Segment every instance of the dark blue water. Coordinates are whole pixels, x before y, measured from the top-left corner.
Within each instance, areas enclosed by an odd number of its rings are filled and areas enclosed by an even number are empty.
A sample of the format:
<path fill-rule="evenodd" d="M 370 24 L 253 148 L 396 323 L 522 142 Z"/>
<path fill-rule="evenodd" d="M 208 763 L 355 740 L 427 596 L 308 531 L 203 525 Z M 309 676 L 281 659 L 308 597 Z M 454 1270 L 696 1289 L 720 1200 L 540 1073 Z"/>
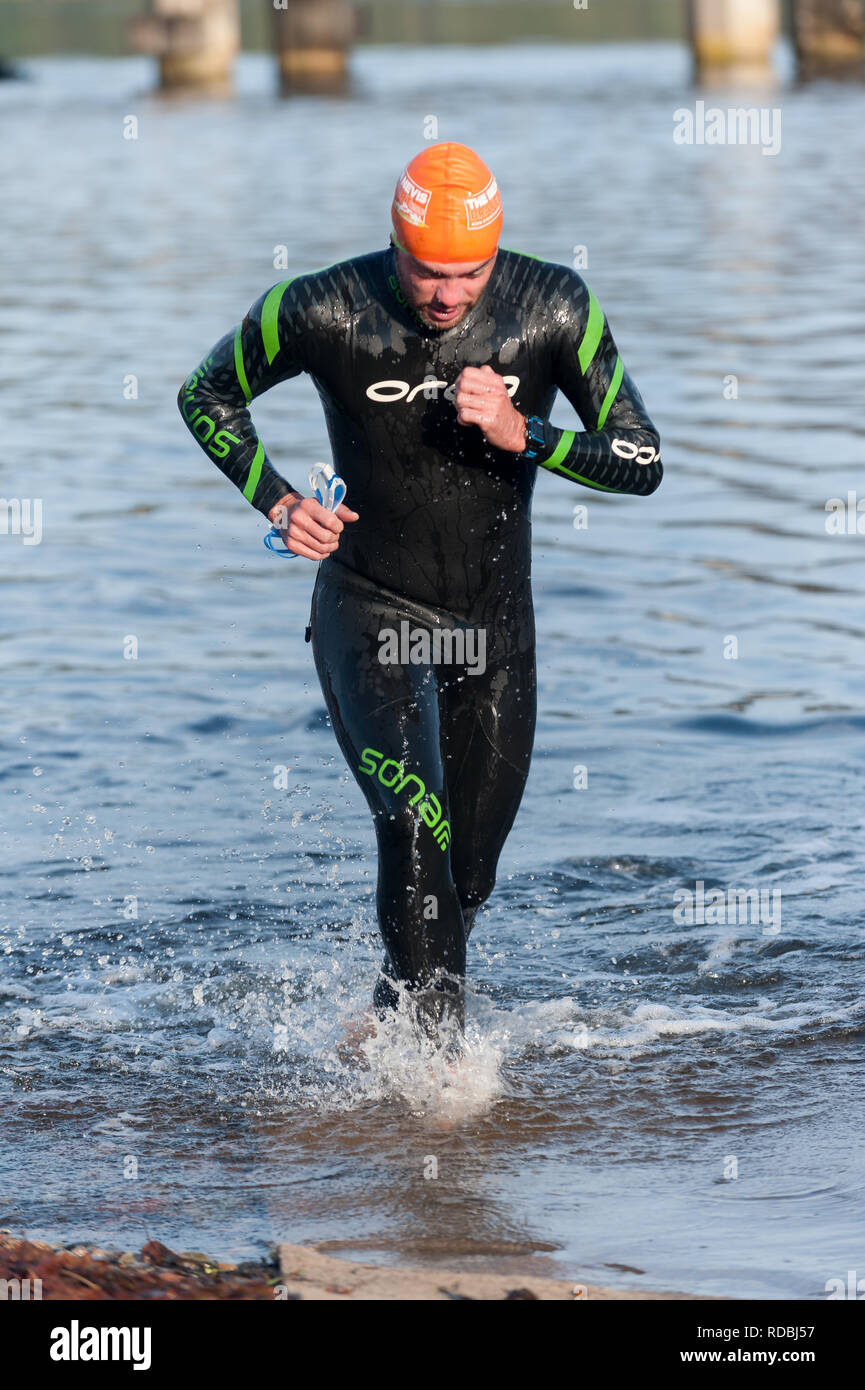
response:
<path fill-rule="evenodd" d="M 0 534 L 3 600 L 0 1224 L 46 1238 L 134 1247 L 150 1235 L 176 1247 L 254 1256 L 277 1240 L 322 1241 L 378 1259 L 541 1270 L 616 1285 L 759 1297 L 824 1297 L 826 1281 L 863 1267 L 863 838 L 863 537 L 826 531 L 826 502 L 863 485 L 861 333 L 865 306 L 862 90 L 787 86 L 746 98 L 783 109 L 782 150 L 674 145 L 674 110 L 693 104 L 684 49 L 535 47 L 359 51 L 349 97 L 276 103 L 268 60 L 244 58 L 236 103 L 157 102 L 145 62 L 39 60 L 29 82 L 1 88 L 3 498 L 42 499 L 42 539 Z M 193 446 L 175 409 L 176 388 L 209 346 L 278 278 L 385 245 L 393 182 L 435 112 L 441 137 L 474 143 L 500 178 L 507 245 L 566 263 L 585 245 L 590 280 L 663 437 L 666 480 L 652 499 L 608 498 L 544 474 L 536 490 L 533 537 L 541 702 L 533 770 L 492 899 L 471 937 L 470 1066 L 456 1085 L 419 1060 L 400 1030 L 347 1061 L 339 1049 L 345 1025 L 367 1007 L 377 962 L 374 840 L 362 796 L 338 754 L 304 636 L 314 567 L 276 561 L 260 543 L 266 525 Z M 255 402 L 255 420 L 282 473 L 299 484 L 328 445 L 313 385 L 300 379 Z M 725 909 L 682 921 L 683 890 L 722 893 Z M 776 915 L 736 908 L 735 891 L 761 891 Z M 122 139 L 128 114 L 139 116 L 139 139 Z M 562 399 L 553 421 L 577 423 Z"/>

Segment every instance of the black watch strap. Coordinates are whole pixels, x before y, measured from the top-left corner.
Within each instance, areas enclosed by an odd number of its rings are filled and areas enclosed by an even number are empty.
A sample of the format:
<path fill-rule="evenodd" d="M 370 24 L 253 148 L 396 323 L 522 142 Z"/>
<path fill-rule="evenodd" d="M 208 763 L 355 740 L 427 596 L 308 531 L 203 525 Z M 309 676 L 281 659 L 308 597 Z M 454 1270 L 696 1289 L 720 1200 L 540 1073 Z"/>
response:
<path fill-rule="evenodd" d="M 521 457 L 529 459 L 534 458 L 544 451 L 546 442 L 545 423 L 541 417 L 533 415 L 526 418 L 526 445 Z"/>

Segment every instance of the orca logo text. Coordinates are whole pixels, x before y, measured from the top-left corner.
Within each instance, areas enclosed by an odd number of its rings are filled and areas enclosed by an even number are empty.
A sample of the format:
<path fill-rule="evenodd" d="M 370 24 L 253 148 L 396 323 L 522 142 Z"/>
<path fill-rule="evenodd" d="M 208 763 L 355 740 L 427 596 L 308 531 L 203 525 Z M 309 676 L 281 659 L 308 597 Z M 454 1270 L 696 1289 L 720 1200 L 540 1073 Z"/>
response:
<path fill-rule="evenodd" d="M 390 379 L 377 382 L 366 388 L 366 396 L 373 401 L 384 403 L 395 403 L 404 400 L 410 404 L 420 392 L 424 392 L 426 399 L 437 398 L 440 389 L 444 387 L 443 394 L 445 399 L 453 402 L 455 395 L 455 383 L 449 385 L 447 382 L 430 377 L 415 386 L 402 380 Z M 513 397 L 519 385 L 519 377 L 510 375 L 502 378 L 506 384 L 509 397 Z"/>

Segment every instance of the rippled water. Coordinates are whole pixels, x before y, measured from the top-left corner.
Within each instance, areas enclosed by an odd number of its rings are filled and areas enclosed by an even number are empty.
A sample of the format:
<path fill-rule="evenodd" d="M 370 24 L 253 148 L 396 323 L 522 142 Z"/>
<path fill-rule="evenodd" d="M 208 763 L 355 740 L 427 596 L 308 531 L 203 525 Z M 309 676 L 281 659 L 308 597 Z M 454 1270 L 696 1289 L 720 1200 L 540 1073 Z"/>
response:
<path fill-rule="evenodd" d="M 275 103 L 268 60 L 244 58 L 237 103 L 157 102 L 144 61 L 38 61 L 29 82 L 0 89 L 3 256 L 3 493 L 44 499 L 42 544 L 0 536 L 4 620 L 2 970 L 0 977 L 0 1224 L 52 1238 L 128 1246 L 153 1236 L 177 1247 L 252 1255 L 279 1239 L 324 1241 L 369 1257 L 546 1271 L 613 1284 L 733 1295 L 823 1297 L 825 1281 L 862 1266 L 862 931 L 855 884 L 863 872 L 862 538 L 827 534 L 825 501 L 862 485 L 861 371 L 864 100 L 860 88 L 782 86 L 752 99 L 783 108 L 783 149 L 675 146 L 673 110 L 693 104 L 684 49 L 536 47 L 359 51 L 348 97 Z M 289 274 L 384 245 L 393 180 L 435 112 L 440 136 L 476 144 L 503 184 L 507 245 L 565 263 L 584 244 L 590 280 L 663 437 L 666 480 L 652 499 L 606 498 L 544 475 L 533 509 L 541 709 L 532 774 L 490 904 L 471 942 L 470 1067 L 456 1084 L 416 1057 L 397 1028 L 358 1064 L 339 1049 L 345 1025 L 367 1006 L 377 961 L 372 824 L 332 738 L 304 633 L 314 569 L 277 563 L 260 544 L 264 523 L 192 445 L 175 410 L 176 387 L 204 352 L 275 279 L 274 246 L 287 246 Z M 313 385 L 301 379 L 256 402 L 256 423 L 285 474 L 300 483 L 327 441 Z M 781 918 L 686 924 L 674 918 L 677 889 L 780 891 Z M 139 140 L 121 138 L 126 115 L 140 117 Z M 273 789 L 275 765 L 289 766 L 288 790 Z M 588 506 L 588 529 L 571 524 L 575 504 Z M 122 398 L 127 375 L 138 377 L 138 400 Z M 573 423 L 561 398 L 553 420 Z"/>

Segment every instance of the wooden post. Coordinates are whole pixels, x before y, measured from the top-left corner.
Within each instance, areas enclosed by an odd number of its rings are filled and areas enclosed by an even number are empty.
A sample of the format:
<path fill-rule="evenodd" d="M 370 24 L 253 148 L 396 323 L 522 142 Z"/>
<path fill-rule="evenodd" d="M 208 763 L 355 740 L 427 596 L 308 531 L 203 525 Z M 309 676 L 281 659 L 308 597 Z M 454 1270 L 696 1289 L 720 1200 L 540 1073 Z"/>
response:
<path fill-rule="evenodd" d="M 137 51 L 153 54 L 159 58 L 161 90 L 203 90 L 222 93 L 231 90 L 234 60 L 240 48 L 239 0 L 149 0 L 149 13 L 132 20 L 129 29 L 130 44 Z"/>
<path fill-rule="evenodd" d="M 348 82 L 347 54 L 357 34 L 358 25 L 354 4 L 349 0 L 273 0 L 274 38 L 279 66 L 282 95 L 298 92 L 331 92 L 343 90 Z"/>
<path fill-rule="evenodd" d="M 793 0 L 793 31 L 799 76 L 806 79 L 815 77 L 862 78 L 865 74 L 865 0 Z"/>
<path fill-rule="evenodd" d="M 772 49 L 780 31 L 780 0 L 688 0 L 687 8 L 688 22 L 696 75 L 703 82 L 755 81 L 762 83 L 773 78 Z"/>

